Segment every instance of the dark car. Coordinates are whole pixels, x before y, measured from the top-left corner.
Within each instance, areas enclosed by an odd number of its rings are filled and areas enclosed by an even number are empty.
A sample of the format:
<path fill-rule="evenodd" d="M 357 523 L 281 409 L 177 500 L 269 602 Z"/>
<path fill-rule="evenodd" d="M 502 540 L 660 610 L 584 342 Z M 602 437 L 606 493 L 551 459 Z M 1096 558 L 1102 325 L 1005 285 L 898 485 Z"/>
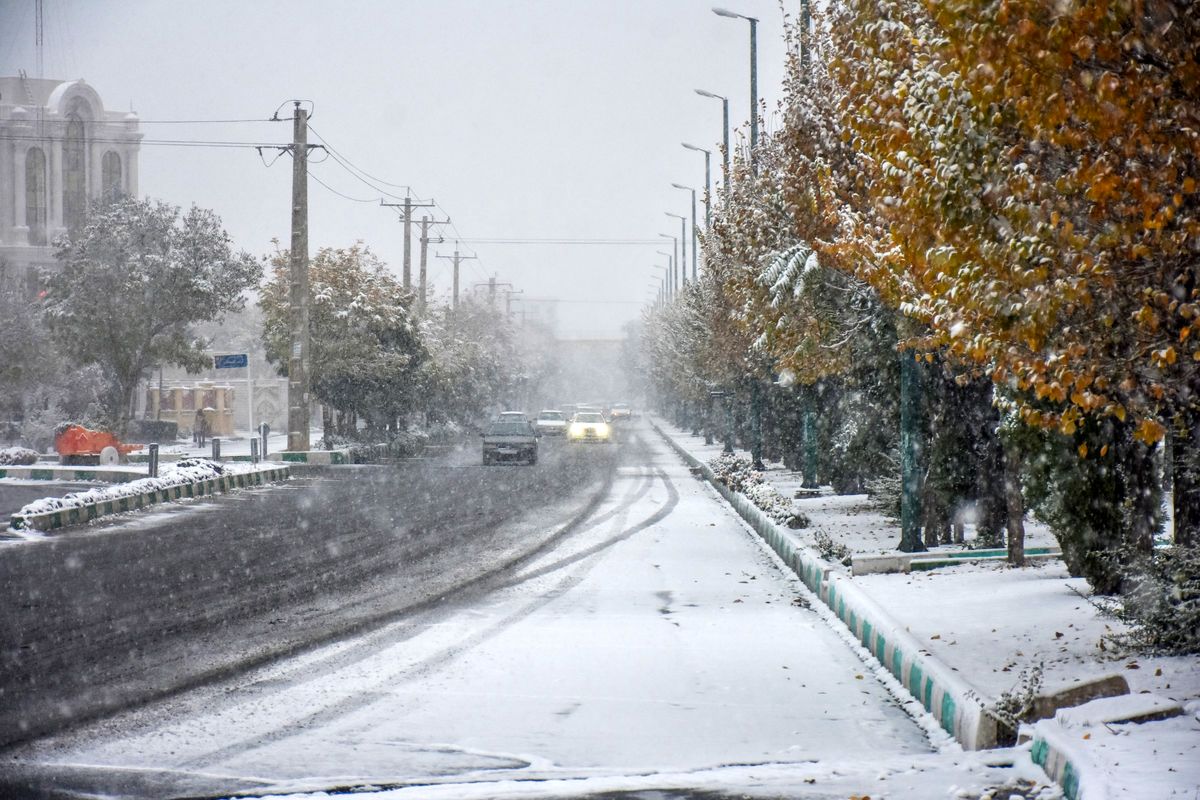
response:
<path fill-rule="evenodd" d="M 538 452 L 538 435 L 532 424 L 526 420 L 498 419 L 490 423 L 482 435 L 482 459 L 485 466 L 503 462 L 521 462 L 536 465 Z"/>

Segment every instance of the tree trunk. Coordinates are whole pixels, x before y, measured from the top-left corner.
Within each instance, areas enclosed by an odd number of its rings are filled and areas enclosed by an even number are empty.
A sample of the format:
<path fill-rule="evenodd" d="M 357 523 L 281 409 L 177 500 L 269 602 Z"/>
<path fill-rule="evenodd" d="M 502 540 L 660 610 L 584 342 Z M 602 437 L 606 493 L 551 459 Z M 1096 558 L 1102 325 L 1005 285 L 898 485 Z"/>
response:
<path fill-rule="evenodd" d="M 921 539 L 921 453 L 923 442 L 921 371 L 912 351 L 905 350 L 900 353 L 900 446 L 901 468 L 901 539 L 897 548 L 903 552 L 918 552 L 926 549 Z"/>
<path fill-rule="evenodd" d="M 1004 492 L 1007 515 L 1007 561 L 1014 566 L 1025 566 L 1025 534 L 1024 523 L 1025 509 L 1023 499 L 1021 481 L 1021 455 L 1015 444 L 1005 444 L 1004 449 Z"/>
<path fill-rule="evenodd" d="M 1170 468 L 1172 475 L 1173 492 L 1174 544 L 1193 548 L 1200 543 L 1200 455 L 1197 451 L 1200 416 L 1195 409 L 1185 407 L 1177 414 L 1172 433 Z"/>
<path fill-rule="evenodd" d="M 331 448 L 332 441 L 332 437 L 334 433 L 334 420 L 333 411 L 328 404 L 322 403 L 321 407 L 322 411 L 322 425 L 323 437 L 327 449 Z"/>

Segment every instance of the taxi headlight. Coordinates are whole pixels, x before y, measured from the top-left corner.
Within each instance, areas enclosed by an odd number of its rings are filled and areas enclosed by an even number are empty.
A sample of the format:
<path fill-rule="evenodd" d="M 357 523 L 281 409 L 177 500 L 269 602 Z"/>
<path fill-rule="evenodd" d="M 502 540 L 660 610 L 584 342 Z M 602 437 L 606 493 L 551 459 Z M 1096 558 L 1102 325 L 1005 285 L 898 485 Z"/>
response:
<path fill-rule="evenodd" d="M 584 435 L 585 431 L 585 426 L 579 423 L 572 423 L 569 427 L 568 432 L 570 436 L 576 437 Z"/>

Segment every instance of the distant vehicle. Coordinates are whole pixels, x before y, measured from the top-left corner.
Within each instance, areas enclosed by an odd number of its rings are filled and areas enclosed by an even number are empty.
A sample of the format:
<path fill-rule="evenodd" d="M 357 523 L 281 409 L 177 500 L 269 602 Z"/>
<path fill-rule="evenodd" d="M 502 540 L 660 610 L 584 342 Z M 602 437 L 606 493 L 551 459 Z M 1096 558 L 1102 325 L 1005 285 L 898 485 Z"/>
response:
<path fill-rule="evenodd" d="M 524 419 L 498 419 L 491 423 L 482 434 L 482 462 L 485 467 L 502 462 L 524 462 L 531 465 L 537 463 L 538 449 L 537 432 L 531 423 Z"/>
<path fill-rule="evenodd" d="M 593 404 L 579 404 L 575 406 L 575 415 L 586 413 L 591 413 L 603 415 L 604 414 L 603 410 L 599 405 Z"/>
<path fill-rule="evenodd" d="M 578 442 L 593 442 L 612 443 L 612 432 L 611 427 L 602 414 L 595 412 L 576 413 L 567 429 L 567 436 L 569 441 Z"/>
<path fill-rule="evenodd" d="M 610 414 L 610 419 L 614 421 L 621 419 L 629 419 L 632 415 L 632 408 L 626 403 L 616 403 L 611 407 Z"/>
<path fill-rule="evenodd" d="M 556 436 L 565 435 L 568 425 L 568 418 L 562 411 L 555 409 L 548 409 L 540 412 L 534 422 L 536 430 L 543 435 Z"/>

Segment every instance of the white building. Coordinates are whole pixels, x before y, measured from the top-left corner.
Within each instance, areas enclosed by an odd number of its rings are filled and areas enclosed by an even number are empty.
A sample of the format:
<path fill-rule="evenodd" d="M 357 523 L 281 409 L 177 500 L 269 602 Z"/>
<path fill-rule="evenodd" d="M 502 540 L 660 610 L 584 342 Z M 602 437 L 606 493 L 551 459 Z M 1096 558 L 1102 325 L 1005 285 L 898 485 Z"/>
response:
<path fill-rule="evenodd" d="M 110 194 L 138 195 L 138 147 L 142 137 L 136 113 L 106 111 L 97 92 L 82 79 L 73 81 L 30 78 L 22 74 L 16 77 L 0 77 L 0 262 L 7 262 L 9 278 L 32 280 L 32 268 L 55 265 L 53 241 L 60 234 L 74 229 L 82 222 L 89 201 Z"/>

